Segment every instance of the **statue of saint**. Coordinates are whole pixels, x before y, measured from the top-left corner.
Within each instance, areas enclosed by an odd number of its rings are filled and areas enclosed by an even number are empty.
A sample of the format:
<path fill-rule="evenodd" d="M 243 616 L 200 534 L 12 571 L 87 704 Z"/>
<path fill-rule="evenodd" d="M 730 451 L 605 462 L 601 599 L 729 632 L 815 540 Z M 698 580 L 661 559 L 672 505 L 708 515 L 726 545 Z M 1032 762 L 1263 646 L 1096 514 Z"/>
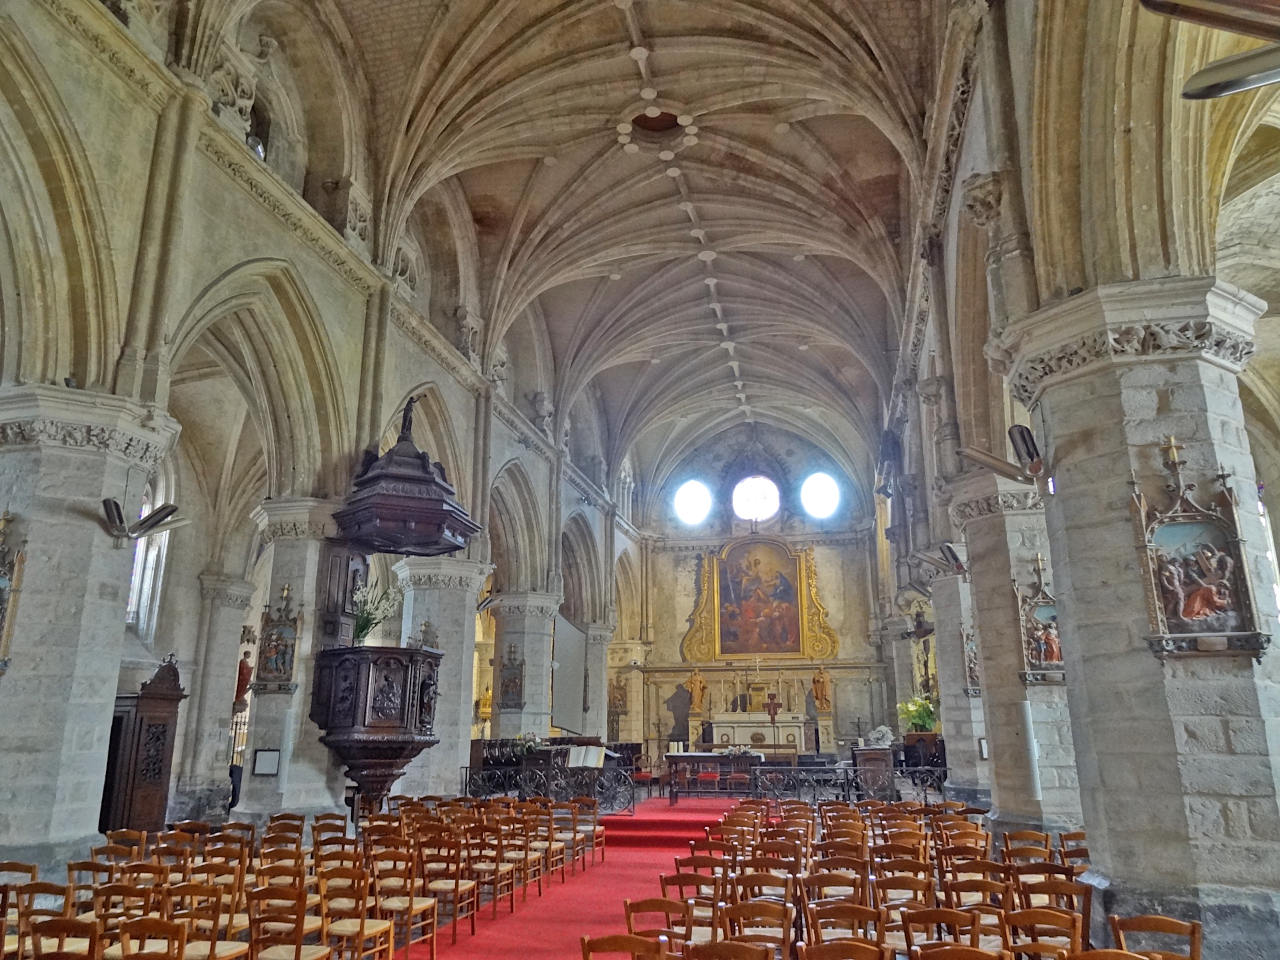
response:
<path fill-rule="evenodd" d="M 702 712 L 708 686 L 699 669 L 695 668 L 693 672 L 686 681 L 686 686 L 691 696 L 690 707 L 690 713 L 698 713 Z"/>
<path fill-rule="evenodd" d="M 831 676 L 825 668 L 820 666 L 812 678 L 812 690 L 816 708 L 821 711 L 828 711 L 832 709 L 831 692 Z"/>
<path fill-rule="evenodd" d="M 246 697 L 253 675 L 253 667 L 250 661 L 251 651 L 245 650 L 238 666 L 238 672 L 234 700 L 235 704 L 246 704 Z"/>

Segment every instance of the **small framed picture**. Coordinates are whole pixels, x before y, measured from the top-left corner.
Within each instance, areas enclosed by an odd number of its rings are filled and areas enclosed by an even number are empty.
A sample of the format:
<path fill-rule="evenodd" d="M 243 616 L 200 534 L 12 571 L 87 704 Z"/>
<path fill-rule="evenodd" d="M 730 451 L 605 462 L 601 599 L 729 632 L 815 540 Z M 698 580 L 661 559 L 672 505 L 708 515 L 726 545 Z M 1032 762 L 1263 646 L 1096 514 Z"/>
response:
<path fill-rule="evenodd" d="M 279 772 L 280 751 L 273 749 L 258 749 L 254 751 L 252 770 L 253 776 L 277 776 Z"/>
<path fill-rule="evenodd" d="M 981 760 L 989 760 L 989 747 L 987 738 L 983 737 L 978 739 L 978 746 L 979 756 Z"/>

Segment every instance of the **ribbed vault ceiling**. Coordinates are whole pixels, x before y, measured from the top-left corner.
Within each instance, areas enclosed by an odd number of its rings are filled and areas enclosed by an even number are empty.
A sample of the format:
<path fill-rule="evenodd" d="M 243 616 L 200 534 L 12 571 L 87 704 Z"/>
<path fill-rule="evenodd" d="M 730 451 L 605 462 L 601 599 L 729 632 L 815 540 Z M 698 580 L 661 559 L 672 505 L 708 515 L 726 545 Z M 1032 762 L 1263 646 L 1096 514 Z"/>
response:
<path fill-rule="evenodd" d="M 736 424 L 754 420 L 791 430 L 829 450 L 851 474 L 862 473 L 877 430 L 902 308 L 904 249 L 924 147 L 921 139 L 934 43 L 946 5 L 925 0 L 479 0 L 460 2 L 339 0 L 371 90 L 380 256 L 386 261 L 404 231 L 442 229 L 424 213 L 464 202 L 473 227 L 469 238 L 488 355 L 520 324 L 534 324 L 553 354 L 555 407 L 567 412 L 591 385 L 607 426 L 606 458 L 614 468 L 629 453 L 642 477 L 661 483 L 699 443 Z"/>

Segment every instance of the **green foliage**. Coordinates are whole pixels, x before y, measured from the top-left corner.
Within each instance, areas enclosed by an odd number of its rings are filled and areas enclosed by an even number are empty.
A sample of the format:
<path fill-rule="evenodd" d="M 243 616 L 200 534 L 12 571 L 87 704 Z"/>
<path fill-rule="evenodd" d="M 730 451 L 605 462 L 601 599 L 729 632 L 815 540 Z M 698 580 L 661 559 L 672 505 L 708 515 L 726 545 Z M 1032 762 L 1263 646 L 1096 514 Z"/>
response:
<path fill-rule="evenodd" d="M 897 708 L 898 715 L 902 720 L 910 725 L 913 731 L 924 732 L 929 732 L 934 729 L 936 721 L 936 715 L 933 703 L 929 700 L 922 697 L 915 697 L 907 701 L 898 703 Z"/>

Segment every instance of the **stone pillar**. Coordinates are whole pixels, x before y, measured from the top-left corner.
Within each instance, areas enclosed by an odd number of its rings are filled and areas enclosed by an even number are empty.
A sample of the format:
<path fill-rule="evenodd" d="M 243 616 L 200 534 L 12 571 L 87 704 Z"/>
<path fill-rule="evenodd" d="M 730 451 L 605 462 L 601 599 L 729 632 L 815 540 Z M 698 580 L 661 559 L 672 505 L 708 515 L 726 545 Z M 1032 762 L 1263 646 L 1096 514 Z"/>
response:
<path fill-rule="evenodd" d="M 319 498 L 267 499 L 253 513 L 260 527 L 262 544 L 272 550 L 268 609 L 274 612 L 281 604 L 282 591 L 288 586 L 291 611 L 300 616 L 290 681 L 263 682 L 264 655 L 260 648 L 253 684 L 242 793 L 237 812 L 261 815 L 285 810 L 301 812 L 338 809 L 343 803 L 347 784 L 341 767 L 319 741 L 321 731 L 309 718 L 314 659 L 320 644 L 317 596 L 322 585 L 321 566 L 325 540 L 337 533 L 331 517 L 336 503 Z M 256 750 L 279 750 L 279 773 L 275 776 L 255 776 L 252 772 Z"/>
<path fill-rule="evenodd" d="M 426 635 L 444 654 L 440 667 L 434 729 L 441 742 L 416 757 L 391 792 L 412 795 L 453 795 L 459 792 L 461 767 L 469 765 L 472 721 L 478 692 L 474 689 L 477 597 L 492 567 L 488 563 L 447 557 L 428 558 L 406 557 L 393 567 L 404 595 L 401 635 L 412 643 L 424 636 L 423 623 L 431 625 Z"/>
<path fill-rule="evenodd" d="M 1260 958 L 1273 955 L 1280 922 L 1280 661 L 1273 649 L 1258 665 L 1247 652 L 1156 658 L 1146 639 L 1156 632 L 1138 551 L 1132 506 L 1135 487 L 1156 510 L 1168 508 L 1167 437 L 1176 436 L 1183 480 L 1198 484 L 1193 496 L 1201 504 L 1214 498 L 1222 471 L 1240 503 L 1242 547 L 1261 632 L 1273 633 L 1276 615 L 1273 575 L 1257 508 L 1254 468 L 1238 392 L 1237 376 L 1253 350 L 1253 325 L 1263 302 L 1214 278 L 1170 278 L 1108 285 L 1045 308 L 1007 330 L 999 345 L 1007 352 L 1011 390 L 1037 415 L 1039 440 L 1057 493 L 1047 499 L 1046 516 L 1055 569 L 1086 829 L 1096 872 L 1111 882 L 1094 914 L 1160 912 L 1204 921 L 1206 957 Z"/>
<path fill-rule="evenodd" d="M 182 758 L 174 767 L 180 771 L 175 792 L 170 804 L 170 819 L 204 819 L 224 815 L 229 794 L 230 728 L 241 650 L 239 643 L 247 609 L 252 597 L 253 586 L 245 581 L 211 572 L 200 574 L 202 606 L 197 639 L 194 672 L 188 684 L 189 698 L 183 705 L 185 716 Z"/>
<path fill-rule="evenodd" d="M 948 765 L 947 796 L 976 805 L 989 805 L 991 796 L 990 762 L 980 757 L 979 739 L 987 737 L 980 685 L 967 667 L 966 654 L 973 637 L 972 599 L 968 579 L 963 574 L 937 577 L 933 583 L 932 604 L 934 609 L 941 713 Z"/>
<path fill-rule="evenodd" d="M 496 621 L 494 703 L 494 737 L 513 738 L 525 733 L 549 736 L 551 723 L 551 668 L 554 625 L 561 601 L 557 595 L 531 592 L 520 594 L 498 594 L 491 609 Z"/>
<path fill-rule="evenodd" d="M 908 634 L 912 623 L 908 618 L 899 616 L 884 619 L 881 626 L 882 648 L 889 661 L 887 700 L 885 707 L 885 725 L 898 732 L 902 733 L 902 724 L 896 710 L 896 704 L 905 701 L 912 695 L 913 685 L 912 671 L 913 657 L 911 640 Z"/>
<path fill-rule="evenodd" d="M 584 736 L 598 737 L 603 741 L 607 741 L 608 663 L 608 650 L 614 634 L 614 627 L 606 624 L 591 624 L 586 626 L 585 671 L 585 685 L 584 702 L 587 708 L 584 718 Z"/>
<path fill-rule="evenodd" d="M 974 617 L 982 661 L 984 713 L 990 748 L 993 809 L 990 814 L 996 830 L 1077 828 L 1081 819 L 1079 793 L 1065 687 L 1060 683 L 1044 683 L 1027 673 L 1018 601 L 1011 579 L 1025 588 L 1031 580 L 1037 556 L 1048 554 L 1043 501 L 1037 489 L 982 472 L 970 474 L 957 483 L 952 508 L 953 523 L 964 532 L 971 576 Z"/>
<path fill-rule="evenodd" d="M 130 541 L 115 542 L 102 527 L 102 499 L 119 499 L 126 517 L 136 519 L 145 482 L 169 449 L 178 426 L 161 412 L 119 398 L 88 392 L 38 386 L 0 392 L 0 508 L 13 514 L 6 543 L 16 551 L 25 540 L 25 570 L 14 608 L 8 664 L 0 683 L 0 858 L 33 861 L 57 877 L 66 860 L 83 856 L 98 829 L 134 549 Z"/>

